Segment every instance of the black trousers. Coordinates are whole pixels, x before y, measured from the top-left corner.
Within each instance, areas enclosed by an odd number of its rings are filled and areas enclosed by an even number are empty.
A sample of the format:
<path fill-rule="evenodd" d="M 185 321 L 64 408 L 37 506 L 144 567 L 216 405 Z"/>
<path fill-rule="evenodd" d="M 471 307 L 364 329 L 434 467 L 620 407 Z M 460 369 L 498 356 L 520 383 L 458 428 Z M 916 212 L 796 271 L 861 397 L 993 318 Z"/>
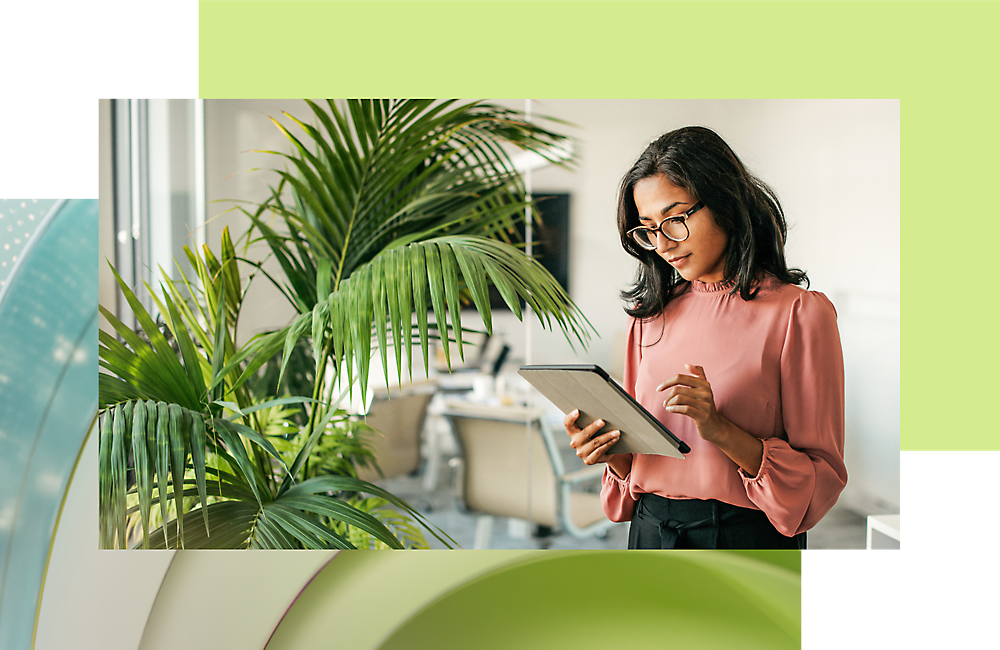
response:
<path fill-rule="evenodd" d="M 628 549 L 804 549 L 806 545 L 806 532 L 792 537 L 784 536 L 776 530 L 762 511 L 735 506 L 715 500 L 677 500 L 646 493 L 641 495 L 630 524 Z"/>

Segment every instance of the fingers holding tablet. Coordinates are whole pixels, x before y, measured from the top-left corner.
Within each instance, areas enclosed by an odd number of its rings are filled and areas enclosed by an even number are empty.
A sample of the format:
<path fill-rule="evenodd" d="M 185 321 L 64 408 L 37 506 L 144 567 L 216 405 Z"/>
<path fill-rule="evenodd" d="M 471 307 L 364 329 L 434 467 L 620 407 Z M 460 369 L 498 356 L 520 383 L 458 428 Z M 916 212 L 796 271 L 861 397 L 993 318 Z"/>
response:
<path fill-rule="evenodd" d="M 605 424 L 604 419 L 598 419 L 581 429 L 577 426 L 576 422 L 579 416 L 579 410 L 575 409 L 566 415 L 563 422 L 566 432 L 571 437 L 570 445 L 585 464 L 592 465 L 601 462 L 606 462 L 608 453 L 612 445 L 620 438 L 621 432 L 617 430 L 602 433 L 598 433 Z"/>

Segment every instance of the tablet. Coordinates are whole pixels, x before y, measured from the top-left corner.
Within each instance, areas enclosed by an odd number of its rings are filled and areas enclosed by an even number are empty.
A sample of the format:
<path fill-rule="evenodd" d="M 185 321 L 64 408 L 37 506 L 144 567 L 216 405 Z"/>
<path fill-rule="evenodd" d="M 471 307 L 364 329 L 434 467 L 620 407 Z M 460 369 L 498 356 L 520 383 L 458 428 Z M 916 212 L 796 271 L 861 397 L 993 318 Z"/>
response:
<path fill-rule="evenodd" d="M 576 425 L 582 428 L 598 419 L 604 419 L 606 423 L 600 432 L 621 430 L 621 437 L 611 448 L 612 453 L 654 454 L 681 458 L 690 451 L 689 446 L 679 439 L 637 402 L 601 368 L 595 365 L 531 365 L 519 367 L 519 373 L 565 414 L 575 409 L 581 410 Z"/>

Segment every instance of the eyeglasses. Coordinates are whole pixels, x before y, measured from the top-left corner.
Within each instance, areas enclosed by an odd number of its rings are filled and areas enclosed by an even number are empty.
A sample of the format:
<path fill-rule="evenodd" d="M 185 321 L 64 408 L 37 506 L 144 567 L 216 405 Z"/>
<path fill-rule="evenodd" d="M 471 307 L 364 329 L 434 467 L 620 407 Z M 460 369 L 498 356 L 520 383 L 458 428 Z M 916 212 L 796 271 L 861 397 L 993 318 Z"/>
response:
<path fill-rule="evenodd" d="M 641 247 L 648 250 L 654 250 L 657 246 L 657 232 L 661 233 L 667 238 L 673 241 L 680 242 L 684 241 L 691 235 L 686 223 L 687 219 L 696 212 L 705 206 L 700 200 L 690 209 L 682 214 L 670 216 L 662 221 L 658 227 L 653 228 L 641 226 L 631 229 L 627 234 Z"/>

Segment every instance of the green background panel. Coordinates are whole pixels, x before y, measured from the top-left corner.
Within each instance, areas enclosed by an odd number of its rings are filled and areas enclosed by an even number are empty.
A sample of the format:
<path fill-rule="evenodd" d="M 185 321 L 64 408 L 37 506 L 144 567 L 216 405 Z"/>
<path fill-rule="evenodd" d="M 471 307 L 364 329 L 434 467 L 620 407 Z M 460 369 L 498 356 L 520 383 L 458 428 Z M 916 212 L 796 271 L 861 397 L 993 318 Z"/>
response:
<path fill-rule="evenodd" d="M 536 556 L 534 560 L 499 570 L 461 587 L 431 603 L 388 636 L 381 650 L 409 650 L 413 648 L 477 648 L 481 649 L 532 648 L 677 647 L 707 650 L 737 648 L 769 650 L 792 649 L 800 647 L 799 576 L 735 556 L 719 554 L 600 552 Z"/>
<path fill-rule="evenodd" d="M 333 637 L 345 648 L 512 648 L 603 647 L 625 644 L 640 647 L 674 647 L 723 648 L 798 648 L 800 636 L 800 583 L 798 550 L 763 553 L 699 551 L 658 552 L 602 551 L 489 551 L 465 552 L 434 551 L 399 553 L 341 552 L 313 579 L 289 610 L 267 644 L 267 650 L 292 650 L 326 645 Z"/>
<path fill-rule="evenodd" d="M 203 97 L 382 96 L 897 98 L 901 100 L 901 272 L 908 281 L 901 289 L 901 449 L 979 450 L 1000 449 L 1000 433 L 981 413 L 996 393 L 1000 343 L 996 334 L 998 306 L 988 279 L 1000 225 L 992 190 L 1000 171 L 1000 109 L 998 80 L 1000 3 L 986 2 L 272 2 L 201 2 L 201 93 Z M 929 239 L 944 219 L 948 224 L 948 239 Z M 850 207 L 849 188 L 845 188 L 844 207 Z"/>

